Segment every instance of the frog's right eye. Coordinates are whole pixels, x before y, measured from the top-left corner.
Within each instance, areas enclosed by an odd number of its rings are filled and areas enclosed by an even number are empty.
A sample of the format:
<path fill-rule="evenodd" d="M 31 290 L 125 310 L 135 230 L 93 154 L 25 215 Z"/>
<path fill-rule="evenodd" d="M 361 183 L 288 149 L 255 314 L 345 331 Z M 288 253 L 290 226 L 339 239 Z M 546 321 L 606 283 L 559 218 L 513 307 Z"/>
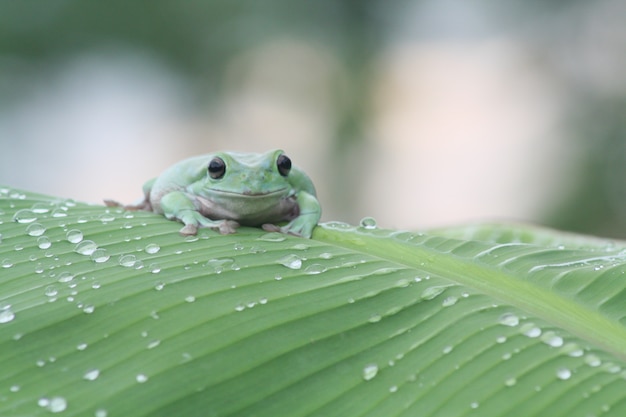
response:
<path fill-rule="evenodd" d="M 211 178 L 215 179 L 219 179 L 223 177 L 225 173 L 226 166 L 224 161 L 220 157 L 216 157 L 212 159 L 208 166 L 208 172 Z"/>

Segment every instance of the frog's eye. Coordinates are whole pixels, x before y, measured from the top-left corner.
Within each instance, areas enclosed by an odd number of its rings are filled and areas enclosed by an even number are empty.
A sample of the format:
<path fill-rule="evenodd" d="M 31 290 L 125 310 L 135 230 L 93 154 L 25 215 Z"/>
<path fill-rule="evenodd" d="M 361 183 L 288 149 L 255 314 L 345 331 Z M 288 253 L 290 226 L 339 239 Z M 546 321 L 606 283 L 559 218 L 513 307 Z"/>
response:
<path fill-rule="evenodd" d="M 216 157 L 212 159 L 208 166 L 208 172 L 211 178 L 215 179 L 219 179 L 223 177 L 225 173 L 226 166 L 224 161 L 220 157 Z"/>
<path fill-rule="evenodd" d="M 279 172 L 282 176 L 286 177 L 289 173 L 291 169 L 292 165 L 290 158 L 283 154 L 281 154 L 278 158 L 276 163 Z"/>

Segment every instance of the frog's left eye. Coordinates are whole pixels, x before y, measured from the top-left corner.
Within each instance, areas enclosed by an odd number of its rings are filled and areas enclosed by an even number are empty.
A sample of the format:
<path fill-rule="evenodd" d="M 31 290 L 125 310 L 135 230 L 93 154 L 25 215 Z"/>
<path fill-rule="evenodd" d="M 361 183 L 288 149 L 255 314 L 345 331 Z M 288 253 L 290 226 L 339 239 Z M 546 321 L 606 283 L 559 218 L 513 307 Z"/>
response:
<path fill-rule="evenodd" d="M 277 158 L 277 162 L 276 162 L 278 170 L 281 175 L 285 177 L 288 175 L 291 169 L 292 165 L 290 158 L 283 154 L 282 154 Z"/>
<path fill-rule="evenodd" d="M 212 159 L 208 166 L 208 172 L 211 178 L 215 179 L 219 179 L 223 177 L 225 173 L 226 166 L 224 161 L 220 157 L 216 157 Z"/>

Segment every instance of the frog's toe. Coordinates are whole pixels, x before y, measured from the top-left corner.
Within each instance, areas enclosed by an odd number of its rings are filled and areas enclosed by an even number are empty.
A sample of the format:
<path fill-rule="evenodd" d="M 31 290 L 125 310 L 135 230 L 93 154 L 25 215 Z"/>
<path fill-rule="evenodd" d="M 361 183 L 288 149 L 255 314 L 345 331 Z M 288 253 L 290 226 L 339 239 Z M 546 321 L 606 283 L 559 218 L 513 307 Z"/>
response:
<path fill-rule="evenodd" d="M 198 227 L 194 224 L 187 224 L 182 228 L 180 229 L 179 234 L 183 236 L 189 236 L 196 235 Z"/>
<path fill-rule="evenodd" d="M 231 220 L 224 220 L 218 224 L 218 229 L 221 235 L 222 234 L 232 234 L 236 232 L 236 228 L 240 226 L 238 222 Z"/>

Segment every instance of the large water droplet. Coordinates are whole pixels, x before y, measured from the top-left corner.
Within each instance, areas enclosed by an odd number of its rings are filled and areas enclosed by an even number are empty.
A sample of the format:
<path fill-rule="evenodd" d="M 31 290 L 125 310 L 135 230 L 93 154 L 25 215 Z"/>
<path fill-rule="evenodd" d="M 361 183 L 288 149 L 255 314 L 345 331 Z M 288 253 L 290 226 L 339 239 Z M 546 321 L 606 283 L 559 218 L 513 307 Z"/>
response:
<path fill-rule="evenodd" d="M 446 287 L 440 286 L 435 286 L 427 288 L 426 289 L 422 291 L 421 298 L 421 299 L 426 300 L 431 300 L 435 298 L 443 292 L 444 292 L 445 288 Z"/>
<path fill-rule="evenodd" d="M 302 266 L 302 259 L 296 255 L 294 254 L 289 254 L 278 259 L 277 262 L 278 263 L 290 269 L 292 269 L 296 270 L 301 268 Z"/>
<path fill-rule="evenodd" d="M 369 364 L 363 368 L 362 375 L 362 376 L 365 381 L 369 381 L 373 379 L 377 374 L 379 369 L 377 365 L 375 364 Z"/>
<path fill-rule="evenodd" d="M 82 241 L 83 239 L 83 234 L 80 230 L 76 229 L 70 229 L 66 234 L 66 238 L 68 242 L 76 244 Z"/>
<path fill-rule="evenodd" d="M 37 220 L 37 216 L 32 210 L 28 209 L 21 209 L 15 213 L 13 217 L 13 221 L 20 223 L 31 223 Z"/>
<path fill-rule="evenodd" d="M 360 220 L 360 226 L 366 229 L 372 230 L 377 228 L 377 224 L 376 220 L 372 217 L 365 217 Z"/>
<path fill-rule="evenodd" d="M 584 362 L 588 365 L 592 367 L 597 367 L 601 365 L 602 363 L 601 359 L 596 355 L 591 353 L 584 356 Z"/>
<path fill-rule="evenodd" d="M 148 376 L 147 376 L 144 374 L 139 374 L 137 375 L 136 376 L 136 381 L 139 383 L 144 383 L 148 380 Z"/>
<path fill-rule="evenodd" d="M 90 240 L 84 240 L 86 241 L 82 241 L 75 246 L 75 252 L 76 252 L 82 255 L 89 256 L 93 254 L 96 250 L 98 248 L 95 242 L 94 242 Z"/>
<path fill-rule="evenodd" d="M 104 248 L 97 248 L 91 255 L 90 259 L 96 263 L 102 263 L 107 262 L 110 258 L 110 256 Z"/>
<path fill-rule="evenodd" d="M 37 237 L 42 235 L 45 233 L 46 229 L 42 224 L 38 223 L 31 223 L 26 229 L 27 234 L 30 236 Z"/>
<path fill-rule="evenodd" d="M 49 238 L 45 236 L 39 236 L 37 240 L 37 244 L 40 249 L 45 250 L 50 248 L 52 244 Z"/>
<path fill-rule="evenodd" d="M 284 234 L 276 232 L 269 232 L 271 233 L 266 233 L 257 238 L 257 240 L 263 241 L 274 242 L 278 242 L 283 241 L 287 238 Z"/>
<path fill-rule="evenodd" d="M 92 381 L 96 380 L 99 377 L 100 373 L 99 369 L 93 369 L 86 372 L 83 377 L 85 380 Z"/>
<path fill-rule="evenodd" d="M 566 368 L 559 368 L 556 373 L 557 378 L 561 379 L 562 380 L 566 380 L 570 378 L 572 374 L 570 370 Z"/>
<path fill-rule="evenodd" d="M 0 324 L 2 324 L 10 322 L 15 319 L 15 314 L 11 309 L 11 305 L 3 305 L 5 306 L 0 305 Z"/>
<path fill-rule="evenodd" d="M 512 327 L 519 325 L 519 317 L 511 313 L 505 313 L 499 318 L 499 322 L 500 324 Z"/>
<path fill-rule="evenodd" d="M 147 245 L 146 245 L 145 249 L 144 249 L 146 253 L 151 254 L 155 254 L 159 252 L 160 250 L 160 246 L 156 244 L 152 243 Z"/>
<path fill-rule="evenodd" d="M 128 267 L 133 267 L 135 264 L 136 260 L 137 260 L 135 255 L 134 255 L 126 254 L 128 255 L 124 255 L 120 256 L 119 263 L 121 266 Z"/>

